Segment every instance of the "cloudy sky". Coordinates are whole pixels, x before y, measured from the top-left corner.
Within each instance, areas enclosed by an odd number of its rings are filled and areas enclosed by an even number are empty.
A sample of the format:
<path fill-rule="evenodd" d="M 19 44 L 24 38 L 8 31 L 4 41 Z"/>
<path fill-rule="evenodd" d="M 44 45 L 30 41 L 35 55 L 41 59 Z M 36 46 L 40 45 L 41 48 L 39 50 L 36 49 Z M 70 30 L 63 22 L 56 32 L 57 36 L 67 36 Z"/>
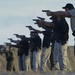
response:
<path fill-rule="evenodd" d="M 37 17 L 38 16 L 45 17 L 47 21 L 51 21 L 49 20 L 49 16 L 48 18 L 45 13 L 42 12 L 42 10 L 47 9 L 45 10 L 50 10 L 54 11 L 59 10 L 64 10 L 61 8 L 67 4 L 65 3 L 73 3 L 75 6 L 75 0 L 0 0 L 0 44 L 3 44 L 4 42 L 8 42 L 10 41 L 6 39 L 9 38 L 10 38 L 10 37 L 14 39 L 15 39 L 17 38 L 13 35 L 14 33 L 17 34 L 15 33 L 22 34 L 28 36 L 29 36 L 29 32 L 31 32 L 24 26 L 29 25 L 31 25 L 35 28 L 42 30 L 42 29 L 37 27 L 37 25 L 34 25 L 34 21 L 33 23 L 32 19 Z M 71 29 L 70 28 L 69 35 L 70 35 L 69 38 L 69 45 L 74 45 L 74 39 L 72 35 Z M 70 22 L 68 18 L 67 21 L 70 27 Z M 41 34 L 41 38 L 43 37 Z"/>

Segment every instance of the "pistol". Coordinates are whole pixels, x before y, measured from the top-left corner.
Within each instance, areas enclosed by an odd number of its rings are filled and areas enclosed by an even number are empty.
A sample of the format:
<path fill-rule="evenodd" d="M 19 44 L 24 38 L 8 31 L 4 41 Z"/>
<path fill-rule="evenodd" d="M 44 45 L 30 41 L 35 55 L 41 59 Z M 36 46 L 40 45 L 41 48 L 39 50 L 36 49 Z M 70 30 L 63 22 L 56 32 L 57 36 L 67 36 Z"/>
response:
<path fill-rule="evenodd" d="M 8 40 L 12 40 L 12 38 L 8 38 Z"/>
<path fill-rule="evenodd" d="M 50 10 L 42 10 L 42 12 L 48 12 Z"/>
<path fill-rule="evenodd" d="M 25 26 L 29 28 L 32 26 Z"/>
<path fill-rule="evenodd" d="M 29 30 L 33 30 L 35 29 L 31 26 L 25 26 L 29 28 Z"/>
<path fill-rule="evenodd" d="M 32 20 L 36 22 L 33 24 L 38 24 L 39 20 L 40 19 L 34 19 Z"/>
<path fill-rule="evenodd" d="M 33 19 L 33 21 L 39 21 L 39 19 Z"/>
<path fill-rule="evenodd" d="M 3 44 L 10 45 L 12 44 L 10 43 L 6 43 L 6 42 Z"/>
<path fill-rule="evenodd" d="M 37 18 L 41 20 L 45 20 L 46 19 L 38 16 Z"/>
<path fill-rule="evenodd" d="M 21 36 L 18 34 L 12 34 L 14 35 L 18 38 Z"/>
<path fill-rule="evenodd" d="M 18 36 L 18 34 L 14 34 L 12 35 Z"/>

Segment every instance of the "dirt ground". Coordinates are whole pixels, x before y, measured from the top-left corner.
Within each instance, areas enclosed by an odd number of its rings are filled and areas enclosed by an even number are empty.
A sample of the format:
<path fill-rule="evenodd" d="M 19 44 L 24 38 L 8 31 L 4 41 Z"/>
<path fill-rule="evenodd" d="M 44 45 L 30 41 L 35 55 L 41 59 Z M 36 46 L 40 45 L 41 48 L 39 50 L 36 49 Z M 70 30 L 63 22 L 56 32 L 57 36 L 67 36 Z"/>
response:
<path fill-rule="evenodd" d="M 74 49 L 73 46 L 70 46 L 68 47 L 68 56 L 72 67 L 73 72 L 68 72 L 68 73 L 66 73 L 66 75 L 75 75 L 74 71 L 75 72 L 75 56 L 74 56 Z M 59 74 L 59 75 L 63 75 L 63 72 L 57 71 L 57 72 L 52 72 L 52 71 L 46 72 L 46 73 L 43 73 L 43 72 L 37 72 L 36 74 L 35 72 L 28 72 L 28 73 L 27 72 L 21 72 L 19 71 L 19 72 L 14 72 L 15 73 L 15 75 L 22 75 L 23 74 L 23 75 L 26 75 L 27 73 L 28 75 L 30 74 L 30 75 L 34 75 L 35 74 L 35 75 L 49 75 L 50 73 L 51 75 L 58 75 Z M 2 73 L 2 74 L 0 74 L 1 75 L 3 74 L 4 75 L 7 74 L 7 75 L 10 75 L 10 73 L 8 74 L 8 72 L 6 71 L 6 59 L 5 59 L 5 55 L 3 54 L 3 55 L 0 55 L 0 73 Z M 11 75 L 13 75 L 13 72 L 11 72 Z M 26 73 L 26 74 L 23 73 Z M 29 73 L 29 74 L 28 74 Z"/>
<path fill-rule="evenodd" d="M 68 55 L 72 68 L 74 72 L 75 70 L 75 60 L 74 51 L 74 47 L 73 46 L 69 46 L 68 49 Z"/>

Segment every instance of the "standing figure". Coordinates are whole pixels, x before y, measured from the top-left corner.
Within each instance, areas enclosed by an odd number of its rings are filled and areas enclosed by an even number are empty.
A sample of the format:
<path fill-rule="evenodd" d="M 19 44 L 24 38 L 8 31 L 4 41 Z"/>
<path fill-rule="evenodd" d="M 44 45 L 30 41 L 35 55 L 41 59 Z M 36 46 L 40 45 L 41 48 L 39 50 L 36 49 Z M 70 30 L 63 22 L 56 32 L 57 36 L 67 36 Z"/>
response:
<path fill-rule="evenodd" d="M 46 70 L 47 66 L 47 61 L 49 60 L 51 52 L 51 44 L 50 46 L 51 42 L 51 39 L 52 29 L 47 29 L 49 28 L 44 27 L 45 31 L 42 31 L 35 29 L 31 26 L 28 27 L 30 28 L 28 29 L 33 30 L 37 33 L 43 34 L 44 35 L 42 47 L 41 62 L 41 68 L 44 72 Z"/>
<path fill-rule="evenodd" d="M 36 71 L 40 70 L 41 62 L 41 39 L 38 34 L 39 33 L 34 32 L 36 31 L 31 31 L 30 36 L 31 36 L 30 39 L 30 50 L 32 54 L 32 59 L 31 59 L 33 70 Z"/>
<path fill-rule="evenodd" d="M 18 61 L 15 56 L 15 52 L 13 48 L 11 46 L 7 46 L 8 48 L 8 49 L 5 53 L 7 64 L 6 68 L 8 72 L 9 71 L 18 71 Z"/>

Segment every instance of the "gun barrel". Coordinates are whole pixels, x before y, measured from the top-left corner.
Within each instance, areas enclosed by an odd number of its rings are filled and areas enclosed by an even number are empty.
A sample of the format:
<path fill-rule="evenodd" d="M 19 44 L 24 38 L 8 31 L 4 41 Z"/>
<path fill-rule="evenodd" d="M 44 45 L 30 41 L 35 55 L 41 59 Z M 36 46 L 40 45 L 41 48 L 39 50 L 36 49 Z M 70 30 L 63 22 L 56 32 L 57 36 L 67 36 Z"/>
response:
<path fill-rule="evenodd" d="M 8 40 L 11 40 L 13 38 L 8 38 Z"/>
<path fill-rule="evenodd" d="M 42 20 L 45 20 L 45 18 L 40 17 L 36 17 Z"/>
<path fill-rule="evenodd" d="M 42 10 L 42 12 L 48 12 L 50 10 Z"/>
<path fill-rule="evenodd" d="M 11 45 L 11 43 L 5 43 L 3 44 L 10 45 Z"/>
<path fill-rule="evenodd" d="M 25 26 L 28 27 L 32 27 L 30 26 Z"/>
<path fill-rule="evenodd" d="M 38 21 L 38 19 L 33 19 L 33 21 Z"/>
<path fill-rule="evenodd" d="M 17 34 L 12 34 L 15 35 L 19 35 Z"/>

